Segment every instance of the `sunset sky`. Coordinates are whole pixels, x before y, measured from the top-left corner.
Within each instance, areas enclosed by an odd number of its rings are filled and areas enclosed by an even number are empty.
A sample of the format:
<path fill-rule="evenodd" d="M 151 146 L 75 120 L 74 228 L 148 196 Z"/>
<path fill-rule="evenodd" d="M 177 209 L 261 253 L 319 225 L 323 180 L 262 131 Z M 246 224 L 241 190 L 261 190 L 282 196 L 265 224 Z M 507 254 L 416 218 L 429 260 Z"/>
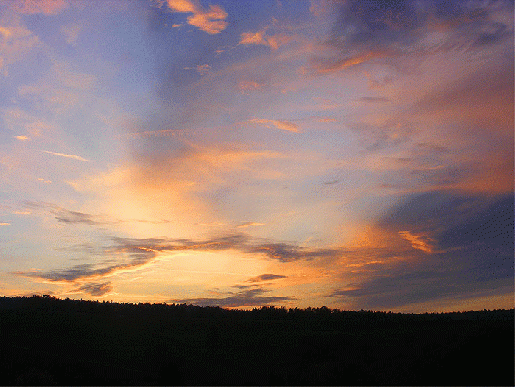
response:
<path fill-rule="evenodd" d="M 414 312 L 506 308 L 514 306 L 514 153 L 514 102 L 513 1 L 211 0 L 9 0 L 0 2 L 0 296 L 42 295 L 123 302 L 168 302 L 248 308 L 264 305 Z"/>

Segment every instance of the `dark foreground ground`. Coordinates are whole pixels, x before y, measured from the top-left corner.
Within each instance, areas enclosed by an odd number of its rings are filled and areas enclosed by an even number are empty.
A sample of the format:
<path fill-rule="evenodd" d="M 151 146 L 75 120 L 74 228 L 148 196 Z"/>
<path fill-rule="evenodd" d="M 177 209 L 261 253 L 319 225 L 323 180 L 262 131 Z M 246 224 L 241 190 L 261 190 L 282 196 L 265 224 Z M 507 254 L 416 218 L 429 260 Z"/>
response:
<path fill-rule="evenodd" d="M 231 311 L 218 308 L 203 308 L 184 305 L 103 303 L 55 299 L 51 297 L 0 298 L 0 385 L 315 385 L 514 385 L 514 310 L 412 315 L 364 311 L 356 312 L 331 310 L 326 308 L 301 310 L 265 308 L 248 311 Z"/>

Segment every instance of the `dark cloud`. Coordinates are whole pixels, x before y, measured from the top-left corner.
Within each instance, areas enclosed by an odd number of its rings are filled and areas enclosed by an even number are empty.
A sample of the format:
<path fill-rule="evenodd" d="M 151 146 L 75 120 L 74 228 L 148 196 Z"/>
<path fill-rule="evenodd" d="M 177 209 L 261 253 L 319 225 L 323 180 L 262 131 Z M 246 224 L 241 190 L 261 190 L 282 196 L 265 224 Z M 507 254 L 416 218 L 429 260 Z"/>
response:
<path fill-rule="evenodd" d="M 102 255 L 106 257 L 103 262 L 96 264 L 80 264 L 67 269 L 55 270 L 44 272 L 16 272 L 15 274 L 29 277 L 40 278 L 52 281 L 64 281 L 73 282 L 80 279 L 104 277 L 120 270 L 132 269 L 145 264 L 153 260 L 159 252 L 167 252 L 192 250 L 201 251 L 221 251 L 234 249 L 246 253 L 262 253 L 270 258 L 285 262 L 300 260 L 309 260 L 317 258 L 331 258 L 338 257 L 339 249 L 309 249 L 290 244 L 269 242 L 265 240 L 253 240 L 244 233 L 223 235 L 203 240 L 183 239 L 149 238 L 144 239 L 112 237 L 113 245 L 104 247 Z M 91 251 L 91 246 L 86 246 L 86 251 Z M 117 257 L 115 261 L 109 257 Z M 120 258 L 120 253 L 126 254 Z"/>
<path fill-rule="evenodd" d="M 201 306 L 239 307 L 262 306 L 285 301 L 295 300 L 296 298 L 280 296 L 269 296 L 263 295 L 270 291 L 260 288 L 251 289 L 243 290 L 236 292 L 229 292 L 227 296 L 219 298 L 197 298 L 177 300 L 171 300 L 171 302 L 193 304 Z"/>
<path fill-rule="evenodd" d="M 118 238 L 114 238 L 116 245 L 104 248 L 103 253 L 105 257 L 104 261 L 97 264 L 87 263 L 74 266 L 70 268 L 58 270 L 52 270 L 44 272 L 37 271 L 23 272 L 15 272 L 14 274 L 28 277 L 39 278 L 51 281 L 59 281 L 74 282 L 78 280 L 89 278 L 101 278 L 118 271 L 135 268 L 147 263 L 154 259 L 158 253 L 147 246 L 152 246 L 156 239 L 147 239 L 141 241 L 147 242 L 137 246 Z M 125 253 L 126 256 L 119 258 L 119 253 Z M 117 257 L 115 262 L 108 256 L 113 256 Z"/>
<path fill-rule="evenodd" d="M 112 290 L 112 287 L 111 282 L 105 282 L 103 283 L 88 283 L 83 285 L 78 288 L 77 287 L 77 291 L 87 293 L 93 296 L 102 296 L 108 293 Z"/>
<path fill-rule="evenodd" d="M 429 234 L 435 243 L 435 250 L 414 261 L 397 263 L 386 269 L 384 264 L 372 269 L 364 281 L 357 281 L 346 288 L 335 290 L 330 296 L 354 299 L 357 304 L 367 308 L 397 307 L 413 303 L 429 301 L 445 298 L 465 298 L 484 294 L 501 289 L 513 292 L 514 268 L 514 215 L 513 194 L 494 198 L 481 196 L 466 196 L 450 192 L 436 192 L 413 196 L 392 210 L 379 222 L 379 226 L 393 230 L 408 230 L 414 234 Z"/>
<path fill-rule="evenodd" d="M 378 0 L 351 0 L 335 3 L 337 17 L 326 45 L 334 50 L 331 56 L 314 58 L 313 67 L 320 72 L 334 71 L 375 58 L 398 56 L 415 52 L 432 52 L 436 50 L 471 49 L 510 40 L 513 35 L 513 18 L 499 18 L 494 15 L 513 15 L 513 2 L 509 0 L 486 2 L 455 0 L 390 1 Z M 432 41 L 430 37 L 433 32 L 443 33 L 444 38 Z"/>
<path fill-rule="evenodd" d="M 477 297 L 482 295 L 489 296 L 493 290 L 496 294 L 513 294 L 513 278 L 500 280 L 493 282 L 469 282 L 473 279 L 469 275 L 464 276 L 454 270 L 446 271 L 444 267 L 434 268 L 429 271 L 421 271 L 415 272 L 406 265 L 402 267 L 408 272 L 390 272 L 386 275 L 374 278 L 355 285 L 352 290 L 335 290 L 329 297 L 341 298 L 347 301 L 352 299 L 356 307 L 368 309 L 385 309 L 399 307 L 417 303 L 441 300 L 445 298 L 455 300 Z"/>
<path fill-rule="evenodd" d="M 466 195 L 455 191 L 436 191 L 432 192 L 411 195 L 407 197 L 398 205 L 392 208 L 378 221 L 378 225 L 383 228 L 399 230 L 409 229 L 418 232 L 430 232 L 438 236 L 445 231 L 461 224 L 467 224 L 468 221 L 482 211 L 486 211 L 488 207 L 501 198 L 475 194 Z"/>
<path fill-rule="evenodd" d="M 59 222 L 70 223 L 82 223 L 90 225 L 106 224 L 95 220 L 93 215 L 73 211 L 69 211 L 64 209 L 60 209 L 55 213 L 55 217 Z"/>
<path fill-rule="evenodd" d="M 117 249 L 121 249 L 124 251 L 131 251 L 131 249 L 149 249 L 155 251 L 207 250 L 214 251 L 235 249 L 247 253 L 259 253 L 267 255 L 269 258 L 276 259 L 282 262 L 320 258 L 335 257 L 339 254 L 339 249 L 310 249 L 291 244 L 280 242 L 272 242 L 262 239 L 251 239 L 248 235 L 241 233 L 236 234 L 229 234 L 203 240 L 179 239 L 137 239 L 113 238 L 117 243 Z"/>
<path fill-rule="evenodd" d="M 245 251 L 251 253 L 262 253 L 273 259 L 276 259 L 282 262 L 296 261 L 304 259 L 309 260 L 317 258 L 327 258 L 336 257 L 340 254 L 338 249 L 309 249 L 285 243 L 262 243 L 255 245 L 246 247 Z"/>
<path fill-rule="evenodd" d="M 75 211 L 71 211 L 51 203 L 43 202 L 39 202 L 25 201 L 24 206 L 33 209 L 42 209 L 50 211 L 55 217 L 55 219 L 61 222 L 72 224 L 100 225 L 117 223 L 116 222 L 107 220 L 105 217 Z"/>
<path fill-rule="evenodd" d="M 88 264 L 80 264 L 67 269 L 57 270 L 53 270 L 45 272 L 16 272 L 13 274 L 29 277 L 45 279 L 45 280 L 58 282 L 59 281 L 74 282 L 81 279 L 92 278 L 101 278 L 120 270 L 134 268 L 142 265 L 150 261 L 155 257 L 155 253 L 146 253 L 132 254 L 134 255 L 133 259 L 128 262 L 107 265 L 103 264 L 98 265 Z"/>
<path fill-rule="evenodd" d="M 286 278 L 288 277 L 283 275 L 269 274 L 264 274 L 259 276 L 251 278 L 246 282 L 259 282 L 272 280 Z"/>
<path fill-rule="evenodd" d="M 489 255 L 486 260 L 493 264 L 496 257 L 501 259 L 511 266 L 502 265 L 497 261 L 498 269 L 502 266 L 507 270 L 513 270 L 514 230 L 514 204 L 512 195 L 507 195 L 492 203 L 482 211 L 477 212 L 466 221 L 445 229 L 438 237 L 440 246 L 445 249 L 457 247 L 467 247 L 469 250 L 474 248 Z"/>

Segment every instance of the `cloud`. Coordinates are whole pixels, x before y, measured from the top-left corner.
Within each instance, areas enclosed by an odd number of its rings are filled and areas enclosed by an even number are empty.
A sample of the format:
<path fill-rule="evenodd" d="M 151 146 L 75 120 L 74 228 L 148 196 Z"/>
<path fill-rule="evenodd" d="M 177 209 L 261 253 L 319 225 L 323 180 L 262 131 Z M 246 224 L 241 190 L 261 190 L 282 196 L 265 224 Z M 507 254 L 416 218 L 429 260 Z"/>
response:
<path fill-rule="evenodd" d="M 260 288 L 250 289 L 235 292 L 229 292 L 226 297 L 218 298 L 195 298 L 176 300 L 171 300 L 171 302 L 193 304 L 201 306 L 239 307 L 261 306 L 276 303 L 295 300 L 296 298 L 280 296 L 269 296 L 263 295 L 270 291 Z"/>
<path fill-rule="evenodd" d="M 159 130 L 143 131 L 130 133 L 129 136 L 134 138 L 155 137 L 175 137 L 184 136 L 186 132 L 184 130 L 172 129 L 162 129 L 164 130 Z"/>
<path fill-rule="evenodd" d="M 310 260 L 318 258 L 333 258 L 337 257 L 342 253 L 337 249 L 312 249 L 300 247 L 296 245 L 284 243 L 268 243 L 266 241 L 253 245 L 246 247 L 246 252 L 264 254 L 270 258 L 283 262 L 288 262 L 300 260 Z"/>
<path fill-rule="evenodd" d="M 28 102 L 44 108 L 42 111 L 46 116 L 55 117 L 66 113 L 70 113 L 76 108 L 88 111 L 92 108 L 91 101 L 98 99 L 98 95 L 94 95 L 97 78 L 92 74 L 75 71 L 74 66 L 67 62 L 51 60 L 51 66 L 46 73 L 42 76 L 34 83 L 20 85 L 17 89 L 18 93 L 18 97 L 26 103 Z M 41 113 L 35 121 L 41 121 Z"/>
<path fill-rule="evenodd" d="M 239 188 L 246 188 L 241 183 L 246 179 L 266 182 L 278 179 L 277 165 L 283 163 L 286 158 L 283 154 L 262 149 L 247 150 L 247 145 L 226 143 L 221 146 L 201 146 L 181 142 L 167 143 L 165 152 L 149 152 L 165 144 L 159 134 L 150 133 L 142 139 L 149 146 L 139 147 L 140 154 L 135 155 L 136 162 L 124 167 L 118 167 L 106 173 L 96 174 L 68 182 L 77 192 L 95 194 L 99 198 L 95 203 L 95 210 L 114 220 L 145 219 L 152 220 L 171 220 L 170 224 L 164 229 L 145 224 L 127 226 L 126 230 L 132 234 L 136 229 L 148 235 L 165 234 L 193 236 L 202 228 L 198 224 L 210 224 L 222 221 L 214 207 L 222 204 L 223 196 L 239 195 Z M 231 224 L 237 224 L 248 219 L 235 219 Z"/>
<path fill-rule="evenodd" d="M 251 81 L 240 81 L 238 84 L 238 88 L 242 93 L 246 93 L 247 94 L 252 91 L 262 90 L 263 84 L 257 82 Z"/>
<path fill-rule="evenodd" d="M 291 41 L 291 37 L 283 34 L 278 34 L 266 36 L 264 31 L 263 31 L 253 33 L 251 32 L 241 33 L 239 44 L 246 45 L 264 45 L 271 48 L 273 50 L 277 50 L 281 46 L 286 44 Z"/>
<path fill-rule="evenodd" d="M 252 119 L 248 121 L 252 123 L 262 124 L 268 128 L 270 128 L 274 125 L 277 129 L 298 133 L 300 132 L 298 125 L 295 124 L 289 121 L 283 120 L 279 120 L 259 119 Z"/>
<path fill-rule="evenodd" d="M 211 66 L 207 64 L 203 64 L 205 65 L 198 65 L 195 67 L 184 67 L 185 70 L 196 70 L 198 74 L 202 76 L 207 74 L 210 72 Z"/>
<path fill-rule="evenodd" d="M 315 120 L 318 122 L 326 123 L 329 122 L 337 122 L 338 120 L 334 118 L 324 117 L 315 117 Z"/>
<path fill-rule="evenodd" d="M 111 292 L 112 288 L 111 282 L 105 282 L 103 283 L 87 283 L 77 288 L 75 291 L 89 294 L 92 296 L 102 296 L 110 292 Z"/>
<path fill-rule="evenodd" d="M 330 16 L 333 10 L 332 9 L 331 4 L 332 0 L 311 0 L 310 2 L 310 6 L 309 11 L 315 15 L 313 16 L 320 17 L 325 17 Z"/>
<path fill-rule="evenodd" d="M 338 71 L 361 64 L 369 61 L 373 59 L 381 58 L 385 56 L 385 54 L 381 52 L 375 52 L 373 53 L 367 53 L 350 57 L 333 59 L 328 60 L 324 58 L 313 58 L 311 61 L 311 65 L 316 68 L 316 71 L 321 74 L 329 73 Z"/>
<path fill-rule="evenodd" d="M 189 251 L 208 251 L 212 252 L 233 250 L 249 254 L 260 254 L 283 263 L 304 260 L 313 260 L 319 258 L 333 258 L 338 256 L 340 252 L 336 249 L 310 249 L 288 244 L 271 242 L 263 239 L 256 239 L 242 233 L 238 234 L 228 234 L 206 239 L 193 239 L 147 238 L 143 239 L 114 237 L 111 238 L 112 244 L 102 248 L 103 262 L 79 264 L 65 269 L 42 271 L 37 270 L 24 272 L 15 272 L 16 275 L 32 278 L 38 278 L 46 281 L 67 283 L 108 277 L 120 272 L 137 270 L 154 261 L 159 254 Z M 59 221 L 92 224 L 97 224 L 94 220 L 83 214 L 77 213 L 74 219 L 58 218 Z M 263 281 L 280 278 L 272 274 L 266 274 L 259 279 Z M 86 251 L 91 253 L 91 247 L 87 247 Z"/>
<path fill-rule="evenodd" d="M 77 224 L 97 225 L 112 224 L 113 222 L 99 220 L 101 217 L 74 211 L 70 211 L 62 208 L 56 209 L 58 210 L 53 210 L 56 219 L 60 222 L 71 224 Z"/>
<path fill-rule="evenodd" d="M 384 241 L 394 249 L 375 257 L 384 262 L 377 265 L 367 265 L 367 271 L 345 279 L 346 286 L 341 286 L 328 295 L 350 302 L 354 305 L 370 309 L 400 307 L 449 298 L 458 299 L 473 298 L 477 295 L 504 289 L 513 289 L 513 195 L 490 197 L 480 195 L 468 196 L 454 192 L 433 192 L 412 197 L 394 208 L 378 223 L 379 229 L 391 231 L 390 238 L 394 238 L 396 233 L 411 245 L 412 249 L 404 249 L 401 244 L 395 246 L 394 239 Z M 372 256 L 363 248 L 356 253 Z M 396 256 L 401 259 L 392 260 Z"/>
<path fill-rule="evenodd" d="M 513 13 L 513 2 L 507 0 L 492 3 L 455 0 L 451 1 L 442 1 L 425 0 L 416 2 L 410 1 L 370 1 L 351 0 L 343 2 L 334 2 L 333 6 L 337 16 L 329 38 L 321 50 L 325 53 L 313 58 L 312 67 L 317 73 L 325 73 L 339 71 L 374 59 L 396 57 L 406 55 L 465 49 L 476 49 L 504 41 L 509 41 L 513 33 L 513 19 L 500 17 L 500 15 Z"/>
<path fill-rule="evenodd" d="M 8 76 L 8 69 L 15 63 L 23 61 L 31 52 L 35 48 L 40 44 L 39 38 L 26 28 L 14 17 L 14 20 L 4 21 L 4 19 L 0 19 L 0 23 L 7 23 L 0 26 L 0 71 L 4 76 Z"/>
<path fill-rule="evenodd" d="M 225 20 L 228 15 L 223 8 L 218 5 L 209 5 L 209 10 L 204 9 L 197 0 L 167 0 L 167 5 L 173 12 L 182 13 L 192 13 L 192 16 L 188 16 L 187 20 L 188 24 L 197 27 L 201 30 L 206 32 L 209 34 L 218 34 L 226 28 L 228 24 Z"/>
<path fill-rule="evenodd" d="M 41 13 L 47 15 L 56 15 L 60 13 L 69 6 L 66 0 L 9 0 L 10 5 L 16 12 L 24 14 L 34 14 Z"/>
<path fill-rule="evenodd" d="M 399 231 L 399 235 L 404 239 L 410 242 L 413 248 L 429 253 L 432 253 L 434 248 L 432 245 L 435 241 L 433 239 L 427 236 L 423 235 L 415 235 L 407 231 Z"/>
<path fill-rule="evenodd" d="M 60 153 L 57 153 L 43 150 L 42 152 L 53 155 L 62 157 L 69 158 L 81 161 L 88 162 L 89 160 L 83 158 L 83 157 L 76 155 L 72 155 Z"/>
<path fill-rule="evenodd" d="M 115 237 L 114 239 L 115 245 L 104 249 L 105 261 L 98 264 L 93 264 L 89 263 L 76 265 L 70 268 L 58 270 L 40 271 L 14 272 L 17 275 L 32 278 L 36 278 L 47 281 L 61 283 L 74 283 L 86 280 L 98 279 L 110 276 L 123 271 L 131 271 L 136 270 L 151 262 L 156 256 L 157 252 L 144 245 L 153 245 L 154 240 L 142 240 L 142 246 L 136 246 L 125 240 L 118 241 Z M 112 259 L 109 258 L 110 254 L 116 257 L 116 263 L 112 263 Z"/>
<path fill-rule="evenodd" d="M 382 97 L 362 97 L 357 101 L 368 103 L 384 103 L 391 102 L 388 98 Z"/>
<path fill-rule="evenodd" d="M 142 223 L 159 224 L 170 223 L 170 221 L 165 219 L 157 220 L 135 219 L 118 219 L 112 218 L 106 215 L 97 215 L 74 211 L 69 210 L 50 203 L 25 201 L 25 206 L 34 209 L 39 208 L 46 209 L 55 216 L 56 221 L 72 225 L 75 224 L 83 224 L 93 226 L 98 226 L 119 224 L 126 223 Z M 51 181 L 39 178 L 38 181 L 49 184 Z"/>
<path fill-rule="evenodd" d="M 262 226 L 266 225 L 264 223 L 254 222 L 247 222 L 240 224 L 235 227 L 240 228 L 245 228 L 253 226 Z"/>
<path fill-rule="evenodd" d="M 247 282 L 252 282 L 252 283 L 256 282 L 260 282 L 273 280 L 278 279 L 286 278 L 288 277 L 284 275 L 268 274 L 264 274 L 259 276 L 248 279 Z"/>
<path fill-rule="evenodd" d="M 3 120 L 6 128 L 14 132 L 25 132 L 29 135 L 18 135 L 13 137 L 21 141 L 28 140 L 34 137 L 39 137 L 45 134 L 49 134 L 53 131 L 53 127 L 46 122 L 36 117 L 17 107 L 12 108 L 6 108 L 1 111 Z"/>
<path fill-rule="evenodd" d="M 71 44 L 69 45 L 75 46 L 77 42 L 80 33 L 83 27 L 77 24 L 71 24 L 61 27 L 61 31 L 65 37 L 66 43 Z"/>

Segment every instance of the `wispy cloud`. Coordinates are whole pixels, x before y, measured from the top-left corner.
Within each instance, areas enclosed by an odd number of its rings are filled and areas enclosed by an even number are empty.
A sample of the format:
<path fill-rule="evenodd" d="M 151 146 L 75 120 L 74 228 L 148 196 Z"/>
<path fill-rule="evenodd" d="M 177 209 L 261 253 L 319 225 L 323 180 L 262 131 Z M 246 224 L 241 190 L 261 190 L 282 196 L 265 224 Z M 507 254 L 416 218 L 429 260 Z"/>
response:
<path fill-rule="evenodd" d="M 253 282 L 251 283 L 268 281 L 279 279 L 287 278 L 288 277 L 284 275 L 270 274 L 262 274 L 262 275 L 248 279 L 247 282 Z"/>
<path fill-rule="evenodd" d="M 195 67 L 184 67 L 185 70 L 196 70 L 198 74 L 202 76 L 207 74 L 210 72 L 211 68 L 211 66 L 207 64 L 202 64 L 204 65 L 198 65 Z"/>
<path fill-rule="evenodd" d="M 69 224 L 101 225 L 113 224 L 118 222 L 101 215 L 94 215 L 76 211 L 69 210 L 50 203 L 40 202 L 25 201 L 25 206 L 34 209 L 42 209 L 47 210 L 54 215 L 57 221 Z"/>
<path fill-rule="evenodd" d="M 106 215 L 96 214 L 90 214 L 82 212 L 69 210 L 51 203 L 25 201 L 25 206 L 34 209 L 42 209 L 47 210 L 54 215 L 57 221 L 72 225 L 74 224 L 96 226 L 111 225 L 125 223 L 142 223 L 159 224 L 170 223 L 170 221 L 165 219 L 158 220 L 136 219 L 128 218 L 130 219 L 118 219 L 112 218 Z M 37 179 L 45 183 L 51 183 L 51 181 L 41 179 Z"/>
<path fill-rule="evenodd" d="M 331 37 L 325 42 L 324 49 L 333 49 L 332 54 L 324 54 L 313 59 L 312 66 L 319 73 L 326 73 L 338 71 L 375 59 L 404 56 L 414 52 L 423 53 L 431 53 L 456 49 L 474 49 L 496 44 L 511 37 L 513 25 L 505 24 L 496 14 L 504 12 L 513 14 L 513 1 L 499 1 L 494 8 L 485 3 L 465 2 L 457 0 L 449 1 L 394 2 L 388 3 L 372 1 L 364 3 L 358 0 L 332 3 L 333 11 L 338 15 L 332 29 Z"/>
<path fill-rule="evenodd" d="M 235 227 L 240 228 L 245 228 L 253 226 L 262 226 L 266 225 L 264 223 L 254 222 L 247 222 L 240 224 Z"/>
<path fill-rule="evenodd" d="M 399 231 L 399 235 L 404 239 L 410 242 L 413 248 L 421 250 L 428 253 L 432 253 L 434 249 L 433 245 L 434 239 L 428 236 L 424 235 L 419 235 L 413 234 L 408 231 Z"/>
<path fill-rule="evenodd" d="M 207 32 L 209 34 L 217 34 L 224 30 L 229 23 L 225 20 L 228 15 L 223 8 L 218 5 L 214 5 L 210 4 L 208 10 L 201 6 L 198 0 L 167 0 L 167 5 L 173 12 L 184 13 L 192 13 L 192 16 L 188 16 L 187 20 L 188 24 L 197 27 L 203 31 Z"/>
<path fill-rule="evenodd" d="M 239 44 L 244 45 L 264 45 L 271 48 L 273 50 L 277 50 L 281 46 L 286 44 L 291 41 L 291 37 L 283 34 L 266 35 L 265 31 L 260 31 L 254 33 L 250 32 L 246 32 L 241 34 Z"/>
<path fill-rule="evenodd" d="M 78 155 L 74 155 L 59 153 L 43 150 L 42 152 L 53 155 L 62 157 L 69 158 L 85 162 L 86 162 L 90 161 Z"/>
<path fill-rule="evenodd" d="M 337 249 L 309 249 L 290 244 L 270 242 L 262 239 L 255 239 L 245 234 L 227 234 L 205 240 L 153 238 L 143 239 L 112 237 L 113 245 L 103 248 L 103 254 L 106 258 L 104 264 L 81 264 L 62 270 L 18 272 L 14 273 L 23 276 L 42 279 L 54 282 L 73 282 L 80 280 L 97 279 L 112 275 L 118 272 L 135 270 L 151 262 L 161 253 L 168 253 L 188 251 L 221 251 L 234 250 L 249 254 L 261 254 L 280 262 L 293 262 L 299 260 L 311 260 L 319 258 L 336 258 L 341 252 Z M 129 258 L 113 264 L 109 257 L 119 254 L 125 255 Z M 87 217 L 78 216 L 77 221 L 89 224 L 93 221 Z M 267 274 L 261 280 L 279 278 Z"/>
<path fill-rule="evenodd" d="M 269 128 L 270 128 L 274 127 L 281 130 L 288 131 L 296 133 L 300 132 L 298 125 L 295 124 L 289 121 L 283 120 L 258 119 L 252 119 L 248 122 L 259 124 L 261 124 Z"/>

